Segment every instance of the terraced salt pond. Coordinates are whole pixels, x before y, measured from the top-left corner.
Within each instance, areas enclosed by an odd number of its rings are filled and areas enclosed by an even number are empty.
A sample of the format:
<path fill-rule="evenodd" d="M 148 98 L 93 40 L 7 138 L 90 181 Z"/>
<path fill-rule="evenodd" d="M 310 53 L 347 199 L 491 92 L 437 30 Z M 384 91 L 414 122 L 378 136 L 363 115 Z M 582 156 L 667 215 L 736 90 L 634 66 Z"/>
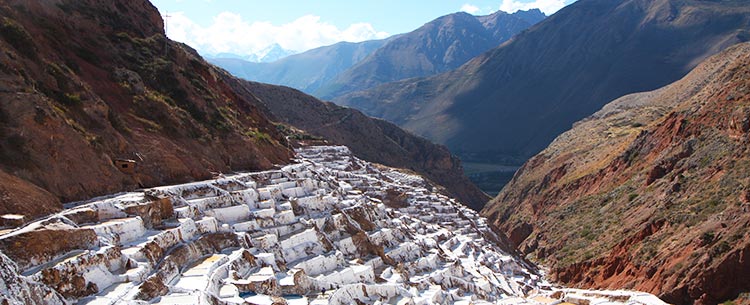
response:
<path fill-rule="evenodd" d="M 31 253 L 12 253 L 19 272 L 29 277 L 17 276 L 20 281 L 36 281 L 50 287 L 48 303 L 109 304 L 510 304 L 551 304 L 563 301 L 598 304 L 663 304 L 656 297 L 638 292 L 599 292 L 554 288 L 530 265 L 507 253 L 508 248 L 478 214 L 441 193 L 439 188 L 418 176 L 366 162 L 353 157 L 346 147 L 312 147 L 299 150 L 297 163 L 272 171 L 236 174 L 213 180 L 156 188 L 104 198 L 68 207 L 65 211 L 0 236 L 0 243 L 7 244 L 37 236 L 60 235 L 70 238 L 55 249 L 44 249 Z"/>

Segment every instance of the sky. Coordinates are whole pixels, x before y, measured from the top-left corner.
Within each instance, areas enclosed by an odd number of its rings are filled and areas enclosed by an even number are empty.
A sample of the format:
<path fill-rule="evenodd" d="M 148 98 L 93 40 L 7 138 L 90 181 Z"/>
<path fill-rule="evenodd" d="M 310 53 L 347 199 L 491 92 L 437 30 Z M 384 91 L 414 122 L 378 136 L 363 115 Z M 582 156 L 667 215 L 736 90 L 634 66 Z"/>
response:
<path fill-rule="evenodd" d="M 384 38 L 396 34 L 409 32 L 438 17 L 460 11 L 464 11 L 476 15 L 486 15 L 499 10 L 509 12 L 537 8 L 550 15 L 575 0 L 347 0 L 204 0 L 151 0 L 163 16 L 167 14 L 167 34 L 171 39 L 188 44 L 204 55 L 227 53 L 242 55 L 256 54 L 275 43 L 285 49 L 300 52 L 342 41 L 356 42 Z"/>

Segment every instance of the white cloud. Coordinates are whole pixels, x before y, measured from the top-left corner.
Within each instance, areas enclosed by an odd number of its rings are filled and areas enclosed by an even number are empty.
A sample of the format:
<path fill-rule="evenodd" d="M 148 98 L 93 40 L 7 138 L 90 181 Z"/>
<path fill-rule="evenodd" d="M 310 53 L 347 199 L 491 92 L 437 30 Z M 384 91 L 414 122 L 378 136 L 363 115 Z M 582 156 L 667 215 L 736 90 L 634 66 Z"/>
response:
<path fill-rule="evenodd" d="M 304 51 L 321 46 L 332 44 L 341 41 L 357 42 L 366 40 L 387 38 L 389 34 L 385 32 L 375 30 L 370 23 L 355 23 L 342 30 L 331 24 L 320 20 L 319 16 L 305 15 L 289 23 L 281 25 L 274 25 L 268 22 L 249 22 L 243 19 L 239 14 L 228 12 L 223 12 L 214 17 L 212 24 L 206 27 L 197 24 L 182 13 L 171 13 L 168 22 L 168 35 L 171 39 L 186 43 L 204 54 L 213 54 L 227 52 L 242 55 L 254 54 L 277 42 L 284 49 L 296 51 Z"/>
<path fill-rule="evenodd" d="M 467 3 L 468 4 L 464 4 L 459 10 L 470 14 L 476 14 L 481 11 L 480 10 L 478 7 Z"/>
<path fill-rule="evenodd" d="M 566 5 L 565 0 L 536 0 L 529 2 L 524 2 L 517 0 L 503 0 L 500 6 L 499 10 L 504 11 L 509 13 L 513 13 L 519 10 L 527 10 L 535 8 L 538 8 L 547 15 L 551 15 Z"/>

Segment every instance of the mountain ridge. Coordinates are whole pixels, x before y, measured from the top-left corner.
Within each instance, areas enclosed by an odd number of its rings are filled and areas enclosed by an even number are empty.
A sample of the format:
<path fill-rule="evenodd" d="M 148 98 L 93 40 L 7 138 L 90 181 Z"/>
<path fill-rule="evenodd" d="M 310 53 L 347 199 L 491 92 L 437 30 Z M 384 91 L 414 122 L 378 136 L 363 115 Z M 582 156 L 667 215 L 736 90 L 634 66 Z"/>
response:
<path fill-rule="evenodd" d="M 498 45 L 515 34 L 529 27 L 546 16 L 539 10 L 529 10 L 509 14 L 501 11 L 485 16 L 475 16 L 462 12 L 442 16 L 408 33 L 391 36 L 383 40 L 368 41 L 357 43 L 344 42 L 322 47 L 287 57 L 272 63 L 251 63 L 236 59 L 209 58 L 210 62 L 216 64 L 238 76 L 248 80 L 290 86 L 321 98 L 325 99 L 353 89 L 407 77 L 430 75 L 454 68 L 482 52 Z"/>
<path fill-rule="evenodd" d="M 440 17 L 410 32 L 394 38 L 358 63 L 338 76 L 327 85 L 316 91 L 315 95 L 327 99 L 333 98 L 349 92 L 370 88 L 379 84 L 408 78 L 432 75 L 454 69 L 485 51 L 497 46 L 518 33 L 532 26 L 546 17 L 540 10 L 521 11 L 511 14 L 501 11 L 485 16 L 476 16 L 463 12 L 455 13 Z"/>
<path fill-rule="evenodd" d="M 289 50 L 282 48 L 278 43 L 274 43 L 261 50 L 255 54 L 251 54 L 248 59 L 252 62 L 267 63 L 273 62 L 298 53 L 297 51 Z"/>
<path fill-rule="evenodd" d="M 267 108 L 274 121 L 284 123 L 300 129 L 313 136 L 326 139 L 331 143 L 348 146 L 358 157 L 388 166 L 407 169 L 420 173 L 427 178 L 446 188 L 445 193 L 460 199 L 466 206 L 479 211 L 490 198 L 469 180 L 463 173 L 462 162 L 443 146 L 434 144 L 422 138 L 411 134 L 386 121 L 369 117 L 354 109 L 342 107 L 329 102 L 322 102 L 313 97 L 291 88 L 246 81 L 227 81 L 232 86 L 243 90 L 237 91 L 249 93 Z M 376 138 L 372 135 L 383 135 Z"/>
<path fill-rule="evenodd" d="M 572 123 L 593 113 L 607 102 L 628 93 L 655 89 L 681 77 L 708 55 L 714 54 L 732 44 L 750 39 L 748 9 L 741 1 L 715 2 L 671 0 L 647 1 L 636 0 L 604 1 L 581 0 L 570 5 L 494 49 L 480 55 L 455 70 L 431 77 L 410 79 L 381 85 L 372 89 L 348 94 L 334 99 L 335 103 L 363 110 L 367 115 L 383 118 L 419 135 L 445 145 L 462 157 L 478 156 L 481 161 L 503 162 L 510 160 L 519 163 L 542 149 L 556 136 L 570 127 Z"/>
<path fill-rule="evenodd" d="M 2 8 L 2 77 L 4 84 L 2 112 L 2 171 L 16 177 L 21 190 L 45 194 L 47 199 L 36 204 L 25 197 L 9 197 L 4 200 L 16 203 L 3 205 L 4 213 L 23 214 L 29 219 L 61 208 L 60 201 L 69 201 L 150 185 L 211 177 L 211 172 L 228 171 L 233 168 L 262 169 L 287 161 L 292 152 L 283 145 L 284 139 L 256 106 L 215 84 L 211 68 L 202 64 L 188 46 L 164 41 L 162 20 L 156 9 L 148 1 L 116 2 L 103 4 L 90 1 L 48 3 L 21 1 L 12 1 Z M 121 172 L 114 164 L 119 159 L 136 159 L 137 173 Z M 243 127 L 265 135 L 266 142 L 244 134 Z M 242 145 L 250 154 L 236 152 Z M 70 16 L 71 20 L 62 23 L 61 16 Z M 200 142 L 211 142 L 217 145 L 206 146 Z"/>
<path fill-rule="evenodd" d="M 286 57 L 272 63 L 254 63 L 235 58 L 207 58 L 208 61 L 230 72 L 234 75 L 243 79 L 293 87 L 310 94 L 340 73 L 353 65 L 387 42 L 388 39 L 356 43 L 342 42 L 318 48 Z"/>

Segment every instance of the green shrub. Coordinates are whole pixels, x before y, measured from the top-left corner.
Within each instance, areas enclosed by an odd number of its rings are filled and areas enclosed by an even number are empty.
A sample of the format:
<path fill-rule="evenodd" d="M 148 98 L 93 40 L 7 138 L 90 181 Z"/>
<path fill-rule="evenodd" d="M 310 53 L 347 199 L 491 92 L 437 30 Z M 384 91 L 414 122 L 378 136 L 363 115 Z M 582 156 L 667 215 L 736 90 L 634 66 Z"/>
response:
<path fill-rule="evenodd" d="M 731 247 L 727 241 L 722 241 L 716 245 L 711 249 L 710 254 L 711 257 L 717 257 L 724 253 L 725 253 L 731 249 Z"/>
<path fill-rule="evenodd" d="M 715 238 L 715 234 L 711 231 L 707 231 L 702 234 L 700 238 L 702 242 L 704 245 L 707 244 L 711 243 L 714 239 Z"/>
<path fill-rule="evenodd" d="M 628 196 L 628 201 L 631 202 L 639 196 L 637 193 L 630 193 Z"/>
<path fill-rule="evenodd" d="M 261 142 L 272 143 L 273 141 L 272 137 L 268 134 L 264 132 L 260 131 L 256 129 L 249 129 L 243 134 L 245 135 L 252 138 L 257 142 Z"/>
<path fill-rule="evenodd" d="M 82 104 L 81 98 L 79 94 L 66 93 L 61 96 L 61 98 L 60 102 L 67 106 L 77 106 Z"/>

